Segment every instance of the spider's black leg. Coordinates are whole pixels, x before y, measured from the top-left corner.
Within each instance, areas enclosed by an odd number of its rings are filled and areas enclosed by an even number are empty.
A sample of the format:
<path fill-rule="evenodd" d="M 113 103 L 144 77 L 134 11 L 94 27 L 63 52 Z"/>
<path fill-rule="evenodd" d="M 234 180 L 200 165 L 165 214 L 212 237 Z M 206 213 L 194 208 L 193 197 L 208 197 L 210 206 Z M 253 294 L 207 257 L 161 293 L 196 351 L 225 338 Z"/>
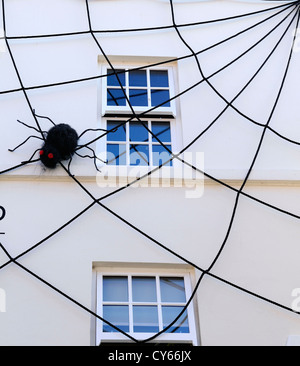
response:
<path fill-rule="evenodd" d="M 96 170 L 100 172 L 99 168 L 97 166 L 97 160 L 101 161 L 103 163 L 107 163 L 105 162 L 96 156 L 96 155 L 93 149 L 86 147 L 89 149 L 93 152 L 93 156 L 87 155 L 82 155 L 77 152 L 75 152 L 76 155 L 82 158 L 86 158 L 93 159 L 95 168 L 96 168 Z"/>
<path fill-rule="evenodd" d="M 110 130 L 100 129 L 88 129 L 83 132 L 79 137 L 79 140 L 86 132 L 93 131 L 100 131 L 104 132 L 104 133 L 93 140 L 92 141 L 77 147 L 76 150 L 76 151 L 83 148 L 83 147 L 87 147 L 92 143 L 97 141 L 108 134 L 108 133 L 115 132 L 117 131 L 120 126 L 118 126 Z"/>
<path fill-rule="evenodd" d="M 85 147 L 90 150 L 93 154 L 93 158 L 94 158 L 104 163 L 107 163 L 98 157 L 97 156 L 95 152 L 91 147 L 87 146 Z"/>
<path fill-rule="evenodd" d="M 98 172 L 100 172 L 102 171 L 98 168 L 97 163 L 97 159 L 100 160 L 100 159 L 95 156 L 94 155 L 93 160 L 95 168 Z"/>
<path fill-rule="evenodd" d="M 101 159 L 97 156 L 95 152 L 91 147 L 87 146 L 85 147 L 90 150 L 93 154 L 93 157 L 92 157 L 94 160 L 95 166 L 96 164 L 96 160 L 98 160 L 103 163 L 106 164 L 107 164 L 107 161 L 105 161 Z"/>
<path fill-rule="evenodd" d="M 22 164 L 24 164 L 28 163 L 33 162 L 34 155 L 40 150 L 40 148 L 36 150 L 35 151 L 30 158 L 31 159 L 26 160 L 28 161 L 23 161 Z M 39 161 L 40 159 L 41 158 L 37 159 L 34 161 Z"/>
<path fill-rule="evenodd" d="M 89 155 L 82 155 L 76 152 L 75 153 L 76 155 L 82 158 L 86 158 L 93 159 L 95 168 L 96 168 L 96 170 L 100 172 L 100 171 L 97 166 L 95 159 L 95 158 Z"/>
<path fill-rule="evenodd" d="M 13 152 L 15 151 L 22 146 L 28 141 L 32 138 L 37 138 L 35 139 L 43 140 L 43 138 L 36 136 L 32 135 L 30 136 L 24 141 L 16 147 L 13 149 L 8 149 L 8 151 Z"/>
<path fill-rule="evenodd" d="M 39 118 L 47 119 L 48 120 L 55 126 L 57 125 L 53 122 L 54 121 L 49 118 L 50 117 L 38 115 L 35 113 L 35 110 L 33 111 L 35 116 Z"/>
<path fill-rule="evenodd" d="M 79 139 L 80 138 L 86 133 L 91 131 L 94 132 L 100 132 L 98 131 L 105 132 L 114 132 L 118 129 L 111 130 L 101 129 L 88 129 L 84 131 L 79 135 Z"/>
<path fill-rule="evenodd" d="M 25 123 L 19 120 L 17 120 L 17 122 L 27 127 L 28 128 L 35 130 L 38 134 L 39 133 L 41 132 L 36 128 Z"/>
<path fill-rule="evenodd" d="M 69 161 L 67 169 L 70 175 L 72 175 L 70 169 L 73 158 L 73 156 L 71 156 Z"/>

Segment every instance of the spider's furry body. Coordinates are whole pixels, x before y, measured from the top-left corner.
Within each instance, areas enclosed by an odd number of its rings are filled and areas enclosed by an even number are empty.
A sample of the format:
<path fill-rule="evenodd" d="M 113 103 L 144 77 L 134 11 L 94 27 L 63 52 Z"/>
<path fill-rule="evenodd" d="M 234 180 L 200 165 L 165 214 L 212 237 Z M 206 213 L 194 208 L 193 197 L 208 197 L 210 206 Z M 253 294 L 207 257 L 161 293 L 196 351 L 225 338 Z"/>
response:
<path fill-rule="evenodd" d="M 47 168 L 54 169 L 59 162 L 61 161 L 70 159 L 74 154 L 78 145 L 78 140 L 79 138 L 77 132 L 73 128 L 66 124 L 58 124 L 50 129 L 47 134 L 46 140 L 40 152 L 40 157 L 41 161 Z"/>

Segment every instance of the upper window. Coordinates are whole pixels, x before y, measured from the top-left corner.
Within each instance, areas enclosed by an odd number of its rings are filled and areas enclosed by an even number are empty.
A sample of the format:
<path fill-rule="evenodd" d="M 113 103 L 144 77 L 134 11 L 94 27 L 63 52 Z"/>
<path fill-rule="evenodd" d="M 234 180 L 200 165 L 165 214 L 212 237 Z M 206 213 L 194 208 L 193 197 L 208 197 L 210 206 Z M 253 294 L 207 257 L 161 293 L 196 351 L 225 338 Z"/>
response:
<path fill-rule="evenodd" d="M 104 71 L 108 76 L 104 78 L 103 87 L 103 98 L 102 102 L 103 108 L 103 115 L 122 114 L 128 114 L 132 113 L 130 105 L 134 108 L 135 112 L 139 113 L 146 112 L 150 114 L 175 116 L 175 104 L 171 99 L 174 95 L 173 88 L 172 68 L 153 68 L 141 69 L 117 68 L 113 70 L 105 67 Z"/>
<path fill-rule="evenodd" d="M 98 289 L 97 298 L 98 312 L 103 318 L 123 331 L 138 339 L 146 339 L 154 335 L 169 326 L 183 310 L 191 294 L 191 288 L 188 274 L 167 274 L 159 275 L 154 273 L 150 274 L 99 274 L 97 278 Z M 195 345 L 196 341 L 193 307 L 192 303 L 188 308 L 174 324 L 162 335 L 155 341 L 184 342 L 188 342 Z M 117 330 L 104 322 L 98 321 L 97 330 L 99 344 L 103 341 L 126 341 L 126 337 Z"/>

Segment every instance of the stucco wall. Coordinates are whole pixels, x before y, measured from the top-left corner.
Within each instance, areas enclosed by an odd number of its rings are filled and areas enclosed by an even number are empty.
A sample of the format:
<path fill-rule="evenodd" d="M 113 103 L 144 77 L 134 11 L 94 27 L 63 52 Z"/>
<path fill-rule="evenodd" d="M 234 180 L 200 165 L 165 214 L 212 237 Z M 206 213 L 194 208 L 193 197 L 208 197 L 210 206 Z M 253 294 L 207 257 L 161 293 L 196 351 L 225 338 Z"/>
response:
<path fill-rule="evenodd" d="M 18 259 L 21 264 L 92 311 L 96 294 L 93 277 L 93 263 L 142 263 L 182 264 L 181 260 L 140 234 L 98 205 L 94 206 L 61 231 Z M 236 192 L 207 179 L 202 197 L 187 199 L 187 187 L 149 187 L 129 188 L 103 201 L 106 206 L 169 248 L 201 268 L 208 268 L 222 244 L 231 218 Z M 213 271 L 216 276 L 291 308 L 293 288 L 300 288 L 298 262 L 299 244 L 296 239 L 300 233 L 299 220 L 241 196 L 233 226 L 226 246 Z M 0 205 L 6 208 L 7 216 L 0 222 L 1 242 L 13 258 L 41 241 L 91 204 L 92 200 L 61 168 L 50 172 L 36 163 L 0 176 Z M 94 345 L 94 323 L 91 315 L 16 265 L 11 263 L 0 270 L 0 288 L 6 292 L 6 313 L 0 313 L 0 345 Z M 300 324 L 298 316 L 246 294 L 206 275 L 195 300 L 199 315 L 199 326 L 202 345 L 285 345 L 288 336 L 300 333 Z M 99 75 L 101 54 L 90 34 L 77 36 L 8 40 L 25 88 Z M 189 148 L 189 152 L 204 154 L 206 172 L 238 189 L 254 157 L 263 129 L 229 108 L 209 131 Z M 298 215 L 300 146 L 290 144 L 268 131 L 245 193 Z M 39 35 L 89 30 L 84 0 L 10 0 L 5 2 L 7 36 Z M 37 113 L 51 118 L 57 123 L 69 123 L 78 131 L 101 127 L 100 80 L 93 80 L 67 85 L 26 90 L 30 103 Z M 169 1 L 149 0 L 90 1 L 91 21 L 95 30 L 164 26 L 173 24 Z M 146 61 L 148 57 L 172 59 L 191 54 L 173 29 L 133 33 L 99 33 L 97 37 L 106 54 L 111 58 L 134 56 Z M 34 118 L 22 91 L 0 95 L 0 157 L 0 172 L 29 158 L 41 143 L 34 138 L 14 153 L 7 151 L 35 132 L 17 123 L 17 118 L 35 127 Z M 247 116 L 263 125 L 268 121 L 284 73 L 292 42 L 292 26 L 270 60 L 234 105 Z M 178 99 L 177 129 L 178 147 L 183 148 L 207 127 L 227 105 L 205 81 Z M 264 41 L 231 66 L 209 80 L 227 101 L 231 101 L 259 68 L 288 26 L 290 17 Z M 221 1 L 174 1 L 177 25 L 227 17 L 281 5 L 277 2 Z M 199 55 L 199 59 L 204 75 L 208 77 L 257 42 L 284 18 L 282 14 L 226 43 Z M 279 102 L 270 125 L 283 135 L 296 141 L 300 140 L 297 96 L 299 53 L 294 52 L 288 76 Z M 264 19 L 268 15 L 263 14 L 214 24 L 179 28 L 183 36 L 196 53 Z M 117 188 L 99 186 L 92 161 L 75 157 L 71 169 L 86 189 L 98 199 Z M 202 79 L 194 58 L 190 57 L 176 63 L 175 87 L 178 94 Z M 0 54 L 1 91 L 21 88 L 8 50 Z M 9 258 L 0 250 L 0 266 L 6 263 Z M 41 124 L 46 131 L 50 126 L 48 121 L 41 119 Z M 88 134 L 80 142 L 85 143 L 96 135 Z M 199 277 L 201 271 L 195 270 L 195 279 Z"/>

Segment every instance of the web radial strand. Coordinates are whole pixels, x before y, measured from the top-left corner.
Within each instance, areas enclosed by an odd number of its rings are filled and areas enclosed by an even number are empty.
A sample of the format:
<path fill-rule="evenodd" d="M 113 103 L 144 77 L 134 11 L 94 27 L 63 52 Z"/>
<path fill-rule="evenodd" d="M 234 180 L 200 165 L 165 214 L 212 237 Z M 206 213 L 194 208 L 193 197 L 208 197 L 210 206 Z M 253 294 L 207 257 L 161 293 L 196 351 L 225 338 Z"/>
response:
<path fill-rule="evenodd" d="M 269 126 L 271 122 L 284 87 L 292 58 L 292 52 L 296 37 L 295 31 L 291 50 L 279 90 L 267 123 L 260 125 L 263 129 L 257 149 L 241 188 L 237 190 L 204 172 L 207 177 L 216 181 L 237 193 L 233 211 L 225 238 L 217 254 L 208 269 L 204 269 L 169 248 L 158 240 L 150 236 L 145 232 L 103 204 L 102 201 L 110 196 L 122 192 L 134 183 L 128 184 L 124 187 L 98 199 L 62 164 L 61 165 L 73 182 L 79 186 L 91 199 L 92 203 L 62 226 L 24 252 L 13 258 L 1 242 L 0 247 L 8 257 L 9 261 L 0 267 L 2 269 L 11 263 L 21 268 L 27 273 L 87 312 L 111 326 L 134 342 L 141 342 L 93 312 L 70 296 L 66 292 L 62 291 L 40 276 L 17 261 L 19 259 L 47 241 L 87 212 L 96 205 L 107 211 L 125 225 L 142 235 L 150 241 L 194 268 L 202 272 L 190 298 L 177 318 L 162 331 L 143 341 L 148 342 L 155 339 L 174 325 L 186 310 L 193 300 L 203 279 L 207 275 L 221 282 L 285 310 L 293 311 L 287 307 L 255 293 L 215 275 L 211 271 L 222 254 L 230 234 L 233 223 L 237 213 L 239 199 L 241 195 L 253 199 L 258 203 L 299 219 L 300 217 L 257 199 L 243 192 L 260 152 L 267 131 L 271 131 L 281 137 L 283 137 Z M 184 57 L 194 57 L 199 70 L 201 79 L 199 83 L 207 82 L 218 95 L 226 102 L 228 107 L 233 107 L 231 102 L 226 101 L 223 95 L 218 92 L 208 80 L 213 76 L 205 77 L 198 59 L 197 54 L 181 35 L 180 28 L 220 22 L 229 21 L 268 12 L 272 10 L 283 9 L 279 14 L 285 10 L 294 7 L 297 12 L 293 17 L 288 27 L 280 39 L 281 43 L 296 18 L 296 29 L 298 28 L 300 15 L 299 10 L 299 1 L 291 2 L 259 11 L 236 16 L 196 23 L 176 25 L 173 0 L 169 0 L 172 14 L 173 24 L 168 26 L 125 30 L 93 30 L 92 25 L 88 0 L 86 0 L 87 17 L 89 26 L 88 31 L 61 34 L 9 37 L 7 33 L 5 9 L 5 0 L 2 0 L 2 11 L 4 31 L 4 37 L 14 69 L 21 87 L 12 91 L 4 91 L 0 94 L 21 91 L 34 118 L 37 127 L 26 126 L 34 129 L 41 134 L 37 139 L 44 139 L 44 133 L 37 118 L 47 118 L 54 124 L 50 118 L 36 115 L 27 92 L 30 88 L 25 87 L 11 48 L 9 41 L 16 39 L 60 37 L 83 35 L 91 35 L 119 81 L 122 86 L 114 67 L 102 48 L 95 34 L 110 33 L 157 31 L 165 29 L 173 29 L 192 54 Z M 175 155 L 155 136 L 156 140 L 168 151 L 172 154 L 172 160 L 177 159 L 184 164 L 188 164 L 192 169 L 197 170 L 197 168 Z M 0 174 L 4 174 L 12 170 L 36 161 L 33 155 L 28 161 L 2 171 Z M 128 100 L 133 116 L 127 123 L 133 119 L 139 120 L 144 124 L 140 119 L 143 115 L 138 115 Z M 104 76 L 97 76 L 92 78 L 69 81 L 70 83 L 81 82 L 98 78 Z M 142 177 L 143 178 L 162 168 L 165 164 L 161 165 Z M 295 144 L 299 143 L 285 137 L 286 142 Z M 89 157 L 95 160 L 96 156 L 94 150 L 90 149 L 94 155 Z M 62 82 L 50 86 L 66 84 Z M 189 92 L 193 88 L 190 88 L 183 93 Z M 144 125 L 148 132 L 153 132 Z M 94 129 L 87 129 L 83 134 Z M 46 86 L 38 86 L 33 88 L 42 88 Z M 190 143 L 182 152 L 192 145 Z M 293 9 L 287 17 L 294 13 Z M 81 147 L 88 147 L 87 143 Z M 180 94 L 173 98 L 179 98 Z M 268 20 L 274 17 L 270 16 Z M 123 88 L 124 96 L 126 94 Z M 36 136 L 29 136 L 31 138 Z"/>

